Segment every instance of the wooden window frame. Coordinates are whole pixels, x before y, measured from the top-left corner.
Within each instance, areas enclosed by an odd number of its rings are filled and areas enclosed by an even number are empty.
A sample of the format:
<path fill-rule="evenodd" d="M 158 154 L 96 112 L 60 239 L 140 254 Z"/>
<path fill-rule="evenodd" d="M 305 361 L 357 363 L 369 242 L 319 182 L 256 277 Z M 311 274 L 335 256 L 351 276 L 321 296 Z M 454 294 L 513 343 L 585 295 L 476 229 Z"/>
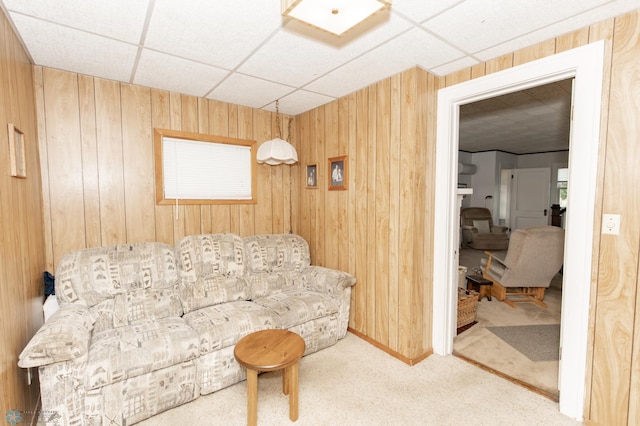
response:
<path fill-rule="evenodd" d="M 175 204 L 192 205 L 199 205 L 224 204 L 228 205 L 243 204 L 257 204 L 257 182 L 256 141 L 252 140 L 234 138 L 173 130 L 156 128 L 154 131 L 154 150 L 155 172 L 156 204 L 161 205 L 171 205 Z M 250 147 L 251 175 L 251 199 L 246 199 L 169 199 L 165 198 L 163 166 L 163 141 L 164 137 L 207 143 L 212 143 L 225 144 Z"/>

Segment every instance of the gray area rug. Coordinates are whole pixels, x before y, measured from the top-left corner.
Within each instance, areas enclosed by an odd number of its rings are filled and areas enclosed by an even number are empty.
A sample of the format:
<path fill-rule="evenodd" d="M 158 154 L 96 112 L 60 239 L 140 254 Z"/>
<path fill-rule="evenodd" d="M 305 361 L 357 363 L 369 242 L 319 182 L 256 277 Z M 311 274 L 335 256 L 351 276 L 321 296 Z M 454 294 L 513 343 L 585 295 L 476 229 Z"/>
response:
<path fill-rule="evenodd" d="M 487 329 L 531 360 L 535 362 L 544 361 L 555 361 L 559 359 L 560 324 L 552 324 L 550 325 L 501 326 L 497 327 L 487 327 Z"/>

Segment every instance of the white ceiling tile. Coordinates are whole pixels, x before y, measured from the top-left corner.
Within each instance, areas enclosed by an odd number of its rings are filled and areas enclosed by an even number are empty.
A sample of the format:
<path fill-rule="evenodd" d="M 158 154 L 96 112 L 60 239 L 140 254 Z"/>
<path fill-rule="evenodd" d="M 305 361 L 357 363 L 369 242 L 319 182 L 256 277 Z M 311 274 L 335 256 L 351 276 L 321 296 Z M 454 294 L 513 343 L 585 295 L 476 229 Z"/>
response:
<path fill-rule="evenodd" d="M 177 92 L 200 97 L 204 96 L 216 85 L 228 75 L 228 71 L 218 68 L 145 49 L 141 55 L 134 79 L 135 84 Z"/>
<path fill-rule="evenodd" d="M 285 96 L 279 100 L 279 110 L 284 114 L 293 115 L 297 115 L 320 106 L 326 104 L 335 100 L 335 98 L 303 90 L 298 90 L 286 96 Z M 271 111 L 275 111 L 275 103 L 273 103 L 264 108 Z"/>
<path fill-rule="evenodd" d="M 262 108 L 266 105 L 283 96 L 296 90 L 295 88 L 248 76 L 237 73 L 234 73 L 225 80 L 208 95 L 208 98 L 219 100 L 226 102 L 257 108 Z"/>
<path fill-rule="evenodd" d="M 272 33 L 280 27 L 282 20 L 280 13 L 280 0 L 242 1 L 176 0 L 156 0 L 154 9 L 148 29 L 145 46 L 157 50 L 162 51 L 227 69 L 234 69 L 246 58 Z"/>
<path fill-rule="evenodd" d="M 49 67 L 110 79 L 122 81 L 128 81 L 134 63 L 137 50 L 137 46 L 129 44 L 51 23 L 19 14 L 12 14 L 12 19 L 31 55 L 36 64 Z"/>
<path fill-rule="evenodd" d="M 403 15 L 416 22 L 421 22 L 433 16 L 462 2 L 464 0 L 444 0 L 436 1 L 414 0 L 393 0 L 392 7 L 393 13 L 398 12 Z"/>
<path fill-rule="evenodd" d="M 436 17 L 425 22 L 423 26 L 441 37 L 451 42 L 463 50 L 471 53 L 480 51 L 552 24 L 607 2 L 608 0 L 557 1 L 541 0 L 498 2 L 494 0 L 468 0 Z"/>
<path fill-rule="evenodd" d="M 357 90 L 397 73 L 406 70 L 419 64 L 422 68 L 429 68 L 462 56 L 461 52 L 457 51 L 420 29 L 415 29 L 403 34 L 383 45 L 365 54 L 311 83 L 304 88 L 332 96 L 339 97 Z"/>
<path fill-rule="evenodd" d="M 8 10 L 68 26 L 74 28 L 132 43 L 139 43 L 148 7 L 149 0 L 84 0 L 80 1 L 74 0 L 3 0 Z"/>
<path fill-rule="evenodd" d="M 480 62 L 473 58 L 466 56 L 461 58 L 436 67 L 430 68 L 420 67 L 426 69 L 432 73 L 438 76 L 445 76 L 448 74 L 470 67 L 479 63 Z"/>
<path fill-rule="evenodd" d="M 328 35 L 296 21 L 292 20 L 287 23 L 284 30 L 279 32 L 238 69 L 242 73 L 258 76 L 270 80 L 294 86 L 301 86 L 336 68 L 346 61 L 358 56 L 375 46 L 383 43 L 390 38 L 411 27 L 408 22 L 391 14 L 382 26 L 373 28 L 369 31 L 353 33 L 347 32 L 345 37 L 340 38 Z"/>
<path fill-rule="evenodd" d="M 530 32 L 512 40 L 499 44 L 475 54 L 480 60 L 485 61 L 504 55 L 535 44 L 588 26 L 594 23 L 602 21 L 604 16 L 617 16 L 636 9 L 640 8 L 640 0 L 618 0 L 612 3 L 610 2 L 605 6 L 597 7 L 588 11 L 552 24 L 538 30 Z"/>

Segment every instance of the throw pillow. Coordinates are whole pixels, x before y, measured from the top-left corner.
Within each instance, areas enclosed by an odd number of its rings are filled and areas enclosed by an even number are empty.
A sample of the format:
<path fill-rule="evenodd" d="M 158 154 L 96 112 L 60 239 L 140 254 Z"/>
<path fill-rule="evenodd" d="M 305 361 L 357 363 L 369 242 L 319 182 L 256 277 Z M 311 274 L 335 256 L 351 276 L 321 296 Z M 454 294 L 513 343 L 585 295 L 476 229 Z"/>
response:
<path fill-rule="evenodd" d="M 473 226 L 478 229 L 478 233 L 491 233 L 490 229 L 489 222 L 488 220 L 473 220 Z"/>

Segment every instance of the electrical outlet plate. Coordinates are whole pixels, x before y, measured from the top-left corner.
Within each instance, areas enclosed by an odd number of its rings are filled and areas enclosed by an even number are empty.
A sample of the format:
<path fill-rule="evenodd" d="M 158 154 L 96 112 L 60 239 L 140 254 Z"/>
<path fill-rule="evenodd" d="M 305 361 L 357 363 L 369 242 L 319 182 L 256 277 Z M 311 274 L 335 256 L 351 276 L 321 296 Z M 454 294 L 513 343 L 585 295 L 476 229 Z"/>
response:
<path fill-rule="evenodd" d="M 602 227 L 602 234 L 619 235 L 620 231 L 620 214 L 603 214 Z"/>

